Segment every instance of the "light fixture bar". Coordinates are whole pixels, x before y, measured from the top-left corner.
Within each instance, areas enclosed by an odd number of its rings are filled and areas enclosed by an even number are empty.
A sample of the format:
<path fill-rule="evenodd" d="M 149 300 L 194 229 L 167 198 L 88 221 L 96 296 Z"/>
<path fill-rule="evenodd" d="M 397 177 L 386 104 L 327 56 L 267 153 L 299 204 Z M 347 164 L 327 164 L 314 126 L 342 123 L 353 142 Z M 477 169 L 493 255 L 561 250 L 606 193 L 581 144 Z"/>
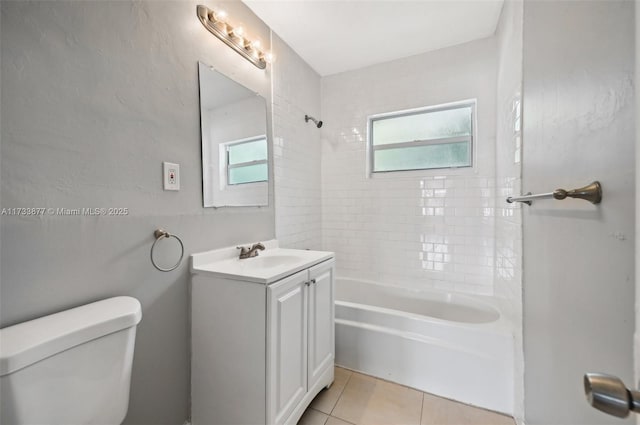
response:
<path fill-rule="evenodd" d="M 246 59 L 260 69 L 265 69 L 267 64 L 265 57 L 269 56 L 264 51 L 258 50 L 255 43 L 245 39 L 241 27 L 234 28 L 222 20 L 221 16 L 205 6 L 197 5 L 197 16 L 205 28 Z"/>

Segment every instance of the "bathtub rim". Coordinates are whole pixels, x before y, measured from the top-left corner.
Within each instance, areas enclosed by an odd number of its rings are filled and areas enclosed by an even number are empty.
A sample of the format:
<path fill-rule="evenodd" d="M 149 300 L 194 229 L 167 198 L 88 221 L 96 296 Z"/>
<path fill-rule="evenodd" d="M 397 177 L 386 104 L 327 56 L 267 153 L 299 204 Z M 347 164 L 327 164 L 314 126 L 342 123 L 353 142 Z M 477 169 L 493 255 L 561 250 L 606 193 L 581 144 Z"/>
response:
<path fill-rule="evenodd" d="M 513 333 L 510 321 L 504 313 L 503 305 L 503 300 L 495 297 L 480 295 L 470 295 L 429 288 L 423 289 L 412 288 L 398 285 L 393 285 L 371 280 L 336 276 L 336 286 L 342 281 L 349 281 L 378 286 L 388 289 L 402 291 L 408 293 L 414 293 L 444 295 L 450 295 L 457 299 L 468 301 L 465 306 L 480 306 L 488 308 L 498 313 L 499 317 L 495 320 L 487 322 L 464 322 L 451 320 L 384 307 L 381 307 L 368 304 L 342 300 L 338 298 L 339 291 L 336 289 L 336 295 L 335 304 L 340 306 L 359 309 L 377 313 L 405 317 L 411 320 L 430 322 L 453 327 L 469 327 L 473 328 L 498 331 L 501 333 Z"/>

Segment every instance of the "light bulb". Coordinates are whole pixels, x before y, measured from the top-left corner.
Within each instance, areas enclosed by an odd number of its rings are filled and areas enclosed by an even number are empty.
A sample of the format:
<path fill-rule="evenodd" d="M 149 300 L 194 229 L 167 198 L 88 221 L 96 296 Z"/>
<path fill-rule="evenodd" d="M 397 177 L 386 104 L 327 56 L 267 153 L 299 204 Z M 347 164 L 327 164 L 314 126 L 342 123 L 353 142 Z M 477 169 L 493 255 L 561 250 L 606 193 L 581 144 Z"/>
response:
<path fill-rule="evenodd" d="M 260 40 L 252 41 L 245 37 L 245 41 L 244 45 L 245 49 L 249 50 L 253 52 L 258 52 L 259 54 Z"/>
<path fill-rule="evenodd" d="M 227 16 L 226 12 L 222 11 L 218 11 L 218 12 L 214 11 L 210 11 L 208 16 L 210 21 L 214 23 L 224 23 L 224 20 Z"/>
<path fill-rule="evenodd" d="M 264 52 L 263 54 L 263 58 L 266 63 L 271 64 L 275 59 L 274 55 L 270 52 Z"/>
<path fill-rule="evenodd" d="M 233 29 L 233 34 L 239 37 L 242 37 L 244 33 L 244 30 L 242 26 L 238 26 L 234 28 Z"/>
<path fill-rule="evenodd" d="M 243 37 L 244 31 L 245 30 L 239 25 L 235 27 L 227 26 L 227 33 L 228 35 L 234 42 L 240 46 L 245 47 L 246 45 L 245 38 Z"/>

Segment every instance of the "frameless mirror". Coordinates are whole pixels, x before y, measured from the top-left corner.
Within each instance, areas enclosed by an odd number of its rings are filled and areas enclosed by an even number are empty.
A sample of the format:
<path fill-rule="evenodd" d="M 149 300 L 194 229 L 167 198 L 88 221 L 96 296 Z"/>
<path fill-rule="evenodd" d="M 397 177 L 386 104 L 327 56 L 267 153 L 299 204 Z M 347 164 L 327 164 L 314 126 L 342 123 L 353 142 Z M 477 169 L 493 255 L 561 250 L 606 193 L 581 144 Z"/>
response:
<path fill-rule="evenodd" d="M 213 69 L 210 65 L 199 62 L 203 187 L 204 207 L 245 206 L 261 206 L 268 205 L 268 149 L 266 100 L 261 96 Z"/>

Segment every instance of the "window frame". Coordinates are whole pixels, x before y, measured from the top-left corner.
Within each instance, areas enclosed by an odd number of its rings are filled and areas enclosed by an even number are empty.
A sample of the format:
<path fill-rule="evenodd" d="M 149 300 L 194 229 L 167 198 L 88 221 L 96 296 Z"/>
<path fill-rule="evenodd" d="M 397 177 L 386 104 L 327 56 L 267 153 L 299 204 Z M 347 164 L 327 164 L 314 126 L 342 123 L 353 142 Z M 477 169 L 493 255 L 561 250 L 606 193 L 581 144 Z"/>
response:
<path fill-rule="evenodd" d="M 477 99 L 468 99 L 449 103 L 404 110 L 383 113 L 372 115 L 367 118 L 367 175 L 370 177 L 374 175 L 382 175 L 390 173 L 403 173 L 421 171 L 444 170 L 454 170 L 475 169 L 476 150 L 477 116 Z M 403 142 L 373 146 L 373 128 L 374 122 L 386 119 L 395 118 L 456 109 L 466 108 L 471 107 L 471 130 L 469 136 L 461 136 L 424 140 L 416 140 L 408 142 Z M 468 141 L 469 140 L 469 148 L 470 158 L 469 165 L 407 169 L 408 170 L 400 169 L 375 171 L 374 167 L 375 163 L 375 151 L 382 150 L 435 145 L 450 144 Z"/>
<path fill-rule="evenodd" d="M 261 180 L 238 183 L 230 183 L 231 179 L 231 170 L 235 168 L 240 168 L 254 165 L 267 164 L 268 168 L 268 140 L 266 135 L 259 135 L 247 138 L 225 143 L 224 146 L 225 162 L 226 186 L 236 187 L 236 186 L 260 183 L 268 182 L 268 174 L 266 180 Z M 256 141 L 264 140 L 267 145 L 267 158 L 263 160 L 256 160 L 234 164 L 230 164 L 230 149 L 233 147 L 244 144 L 256 142 Z"/>

